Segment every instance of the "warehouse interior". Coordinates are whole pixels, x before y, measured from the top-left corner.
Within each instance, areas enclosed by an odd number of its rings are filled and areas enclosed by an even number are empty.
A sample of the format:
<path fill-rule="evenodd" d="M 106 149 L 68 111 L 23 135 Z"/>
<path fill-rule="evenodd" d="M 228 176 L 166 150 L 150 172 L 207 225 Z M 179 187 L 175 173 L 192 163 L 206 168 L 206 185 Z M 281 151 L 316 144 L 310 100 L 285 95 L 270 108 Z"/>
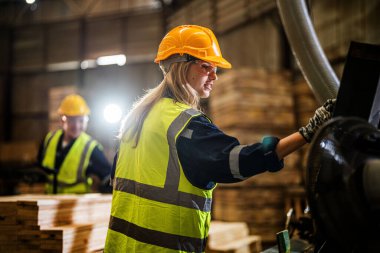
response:
<path fill-rule="evenodd" d="M 271 135 L 282 138 L 304 126 L 322 102 L 311 86 L 288 38 L 279 9 L 279 0 L 106 0 L 0 0 L 0 235 L 0 252 L 103 252 L 108 226 L 112 197 L 111 193 L 94 193 L 82 195 L 45 195 L 46 174 L 36 165 L 39 149 L 47 133 L 61 128 L 61 121 L 57 109 L 66 96 L 74 93 L 82 95 L 91 111 L 86 132 L 101 144 L 107 160 L 112 164 L 119 145 L 118 134 L 122 120 L 131 109 L 136 100 L 161 82 L 163 75 L 158 65 L 154 62 L 160 42 L 167 32 L 178 25 L 191 24 L 210 28 L 216 35 L 224 58 L 232 64 L 232 69 L 218 69 L 218 77 L 210 97 L 201 100 L 202 110 L 226 134 L 236 137 L 241 144 L 260 142 L 264 136 Z M 285 158 L 284 169 L 275 173 L 265 172 L 238 183 L 218 185 L 213 192 L 212 217 L 206 252 L 214 253 L 225 252 L 291 252 L 281 251 L 278 232 L 286 230 L 294 243 L 292 252 L 313 252 L 312 242 L 315 238 L 310 230 L 316 219 L 306 212 L 310 200 L 307 195 L 308 167 L 311 163 L 325 164 L 317 158 L 319 153 L 308 144 Z M 380 0 L 302 0 L 305 4 L 321 48 L 339 83 L 346 69 L 347 57 L 352 42 L 364 43 L 373 46 L 380 46 Z M 377 126 L 374 143 L 368 152 L 379 161 L 380 139 Z M 376 47 L 370 59 L 378 64 L 375 70 L 379 81 L 380 51 Z M 377 252 L 370 247 L 363 251 L 360 243 L 340 252 Z M 379 188 L 372 187 L 374 210 L 379 213 Z M 341 235 L 349 239 L 358 232 L 348 231 L 349 235 Z M 378 216 L 373 222 L 380 226 Z M 112 55 L 115 61 L 108 61 Z"/>

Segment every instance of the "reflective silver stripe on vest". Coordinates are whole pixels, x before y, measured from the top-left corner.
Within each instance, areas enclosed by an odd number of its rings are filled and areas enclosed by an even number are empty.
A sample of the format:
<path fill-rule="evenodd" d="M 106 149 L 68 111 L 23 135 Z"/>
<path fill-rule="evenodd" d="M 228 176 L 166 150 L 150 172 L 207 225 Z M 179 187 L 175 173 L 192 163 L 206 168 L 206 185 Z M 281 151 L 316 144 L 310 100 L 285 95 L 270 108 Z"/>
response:
<path fill-rule="evenodd" d="M 86 156 L 90 146 L 95 140 L 91 139 L 86 143 L 86 144 L 81 155 L 81 159 L 77 170 L 77 183 L 83 182 L 87 182 L 83 176 L 84 164 Z"/>
<path fill-rule="evenodd" d="M 191 129 L 185 129 L 181 134 L 181 136 L 186 138 L 188 139 L 192 139 L 193 130 Z"/>
<path fill-rule="evenodd" d="M 155 245 L 166 248 L 175 250 L 179 250 L 189 252 L 204 252 L 206 245 L 206 238 L 202 239 L 190 237 L 176 235 L 144 228 L 137 225 L 116 217 L 111 216 L 110 219 L 109 228 L 115 231 L 123 234 L 129 237 L 134 239 L 148 244 Z"/>
<path fill-rule="evenodd" d="M 247 177 L 243 177 L 240 173 L 239 164 L 239 156 L 242 149 L 248 145 L 237 145 L 239 146 L 235 146 L 231 151 L 229 157 L 229 162 L 231 174 L 232 174 L 234 178 L 240 179 L 244 179 Z"/>
<path fill-rule="evenodd" d="M 192 116 L 199 115 L 199 112 L 193 109 L 188 109 L 180 114 L 172 123 L 169 127 L 167 134 L 167 138 L 169 145 L 169 158 L 165 183 L 164 188 L 154 186 L 140 183 L 132 180 L 121 178 L 115 178 L 115 189 L 121 191 L 136 195 L 140 197 L 152 200 L 194 209 L 209 212 L 211 211 L 212 198 L 207 198 L 189 193 L 182 192 L 178 191 L 180 175 L 180 167 L 175 141 L 176 136 L 189 120 Z"/>
<path fill-rule="evenodd" d="M 178 190 L 180 175 L 180 169 L 179 160 L 176 147 L 176 141 L 175 137 L 179 132 L 192 117 L 200 114 L 199 112 L 193 109 L 187 109 L 180 114 L 172 123 L 168 128 L 167 137 L 168 142 L 169 146 L 169 159 L 166 178 L 165 187 L 170 189 L 174 192 L 177 192 Z M 207 200 L 204 201 L 207 202 Z"/>
<path fill-rule="evenodd" d="M 211 206 L 212 198 L 206 198 L 188 193 L 178 191 L 173 193 L 170 189 L 140 183 L 132 180 L 121 178 L 116 178 L 115 181 L 116 185 L 115 190 L 137 195 L 137 196 L 151 200 L 180 206 L 190 208 L 207 212 L 211 212 Z"/>

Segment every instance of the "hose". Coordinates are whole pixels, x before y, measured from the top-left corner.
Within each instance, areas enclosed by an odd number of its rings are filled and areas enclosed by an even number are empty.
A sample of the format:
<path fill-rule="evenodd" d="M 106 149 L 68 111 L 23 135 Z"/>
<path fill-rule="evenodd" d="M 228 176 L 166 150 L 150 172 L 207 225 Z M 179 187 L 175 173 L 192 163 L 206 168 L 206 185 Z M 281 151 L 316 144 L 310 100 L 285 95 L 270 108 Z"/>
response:
<path fill-rule="evenodd" d="M 335 73 L 327 59 L 321 47 L 310 18 L 306 4 L 304 0 L 277 0 L 277 4 L 283 25 L 293 53 L 297 60 L 299 66 L 307 82 L 321 106 L 328 98 L 334 98 L 337 96 L 339 85 L 339 81 Z"/>

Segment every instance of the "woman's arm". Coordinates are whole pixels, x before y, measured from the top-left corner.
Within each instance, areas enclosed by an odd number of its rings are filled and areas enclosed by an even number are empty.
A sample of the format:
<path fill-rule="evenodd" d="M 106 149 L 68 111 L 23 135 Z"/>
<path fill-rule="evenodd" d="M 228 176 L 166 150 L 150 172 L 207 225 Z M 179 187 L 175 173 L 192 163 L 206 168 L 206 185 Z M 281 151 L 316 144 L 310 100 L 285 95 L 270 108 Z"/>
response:
<path fill-rule="evenodd" d="M 280 140 L 278 144 L 277 143 L 276 151 L 277 155 L 280 160 L 282 159 L 291 153 L 302 147 L 303 145 L 307 143 L 303 136 L 298 132 L 296 132 Z"/>
<path fill-rule="evenodd" d="M 300 148 L 305 144 L 311 142 L 312 138 L 321 125 L 332 117 L 332 114 L 336 103 L 336 99 L 328 99 L 323 106 L 319 107 L 315 112 L 314 116 L 310 119 L 308 123 L 305 127 L 301 127 L 298 132 L 292 134 L 280 140 L 276 148 L 276 152 L 279 159 L 283 159 L 284 157 Z"/>

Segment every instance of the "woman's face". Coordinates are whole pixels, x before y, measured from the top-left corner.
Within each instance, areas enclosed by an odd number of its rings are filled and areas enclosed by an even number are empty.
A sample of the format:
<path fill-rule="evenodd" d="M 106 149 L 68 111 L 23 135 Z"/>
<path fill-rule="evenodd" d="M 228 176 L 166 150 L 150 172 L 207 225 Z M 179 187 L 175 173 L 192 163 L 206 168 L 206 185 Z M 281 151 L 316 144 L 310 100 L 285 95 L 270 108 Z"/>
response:
<path fill-rule="evenodd" d="M 217 71 L 217 67 L 210 63 L 200 60 L 195 60 L 190 66 L 189 70 L 186 77 L 188 82 L 193 89 L 197 91 L 198 95 L 202 98 L 206 98 L 209 97 L 215 80 L 217 80 L 217 76 L 216 71 Z"/>

